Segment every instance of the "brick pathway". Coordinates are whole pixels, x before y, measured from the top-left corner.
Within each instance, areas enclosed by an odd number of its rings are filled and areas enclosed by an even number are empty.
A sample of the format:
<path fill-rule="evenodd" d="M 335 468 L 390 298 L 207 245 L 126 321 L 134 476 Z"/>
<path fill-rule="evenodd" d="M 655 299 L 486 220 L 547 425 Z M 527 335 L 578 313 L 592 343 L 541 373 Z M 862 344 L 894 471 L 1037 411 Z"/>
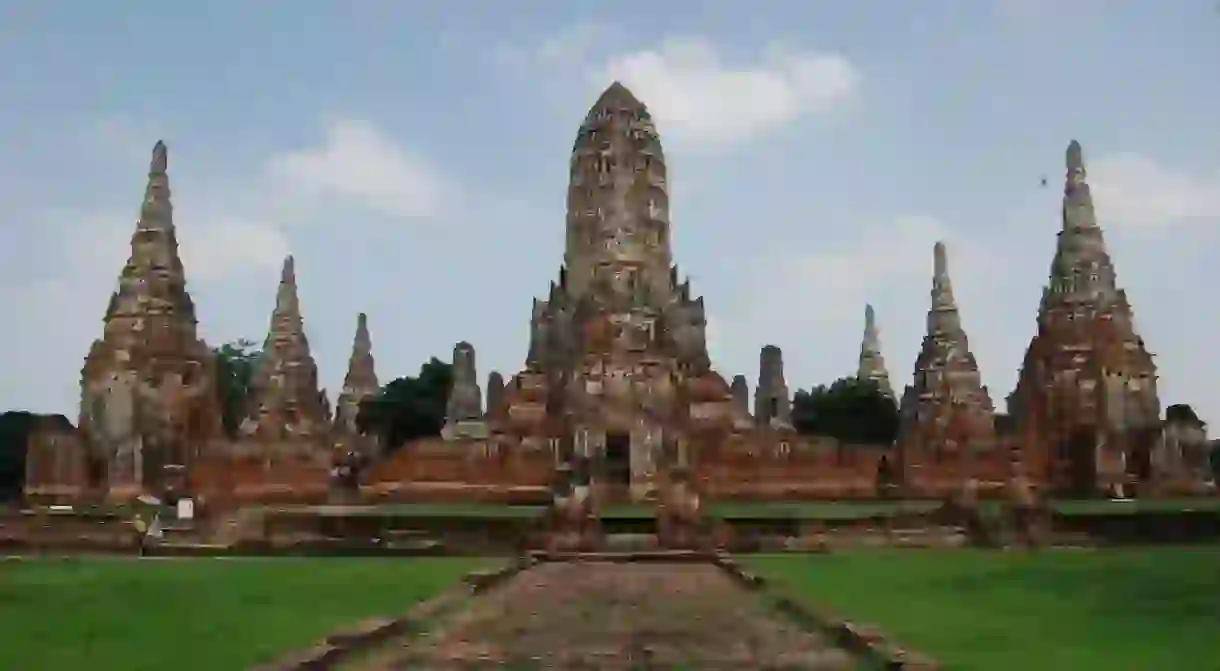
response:
<path fill-rule="evenodd" d="M 407 669 L 648 669 L 804 669 L 837 670 L 854 668 L 852 660 L 820 638 L 803 632 L 769 612 L 758 596 L 737 586 L 720 570 L 708 564 L 587 562 L 583 563 L 546 563 L 524 572 L 475 601 L 471 607 L 424 636 L 410 640 L 394 662 L 375 665 L 383 671 Z"/>

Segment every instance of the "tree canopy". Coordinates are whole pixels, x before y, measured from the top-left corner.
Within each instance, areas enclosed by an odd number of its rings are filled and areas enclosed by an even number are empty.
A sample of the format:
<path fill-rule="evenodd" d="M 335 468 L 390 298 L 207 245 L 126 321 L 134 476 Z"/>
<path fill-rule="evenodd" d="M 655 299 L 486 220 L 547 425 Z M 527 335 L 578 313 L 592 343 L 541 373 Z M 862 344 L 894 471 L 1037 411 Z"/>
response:
<path fill-rule="evenodd" d="M 831 436 L 844 443 L 869 444 L 891 444 L 896 440 L 899 426 L 898 410 L 895 402 L 884 394 L 874 382 L 853 377 L 840 378 L 829 385 L 820 385 L 808 391 L 799 390 L 793 395 L 792 422 L 801 434 Z"/>
<path fill-rule="evenodd" d="M 376 396 L 361 403 L 357 418 L 357 427 L 364 435 L 377 435 L 387 454 L 416 438 L 439 435 L 445 421 L 446 404 L 453 381 L 452 365 L 434 357 L 421 366 L 419 374 L 414 377 L 407 376 L 394 379 L 383 386 Z"/>
<path fill-rule="evenodd" d="M 246 401 L 255 369 L 261 356 L 261 350 L 257 349 L 255 341 L 240 339 L 213 349 L 216 362 L 217 387 L 222 407 L 222 419 L 225 430 L 231 436 L 236 435 L 240 423 L 244 417 Z"/>

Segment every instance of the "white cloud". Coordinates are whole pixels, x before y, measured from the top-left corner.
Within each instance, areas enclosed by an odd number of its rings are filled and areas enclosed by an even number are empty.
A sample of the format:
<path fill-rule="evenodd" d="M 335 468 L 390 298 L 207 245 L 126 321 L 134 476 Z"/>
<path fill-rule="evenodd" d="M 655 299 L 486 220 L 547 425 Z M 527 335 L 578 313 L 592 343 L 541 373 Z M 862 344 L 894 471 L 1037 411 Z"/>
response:
<path fill-rule="evenodd" d="M 588 22 L 576 24 L 524 49 L 521 45 L 503 45 L 496 50 L 497 65 L 511 69 L 513 77 L 539 81 L 565 110 L 574 100 L 590 99 L 616 79 L 632 90 L 649 108 L 668 144 L 684 144 L 704 150 L 742 143 L 800 119 L 832 113 L 857 97 L 862 76 L 845 54 L 795 49 L 774 42 L 751 53 L 726 53 L 715 42 L 699 36 L 674 36 L 640 48 L 622 49 L 625 33 L 614 26 Z"/>
<path fill-rule="evenodd" d="M 273 158 L 267 165 L 272 178 L 294 195 L 322 201 L 339 198 L 391 217 L 416 220 L 429 220 L 444 212 L 448 203 L 453 202 L 450 186 L 427 160 L 407 151 L 375 126 L 365 121 L 349 120 L 332 123 L 327 129 L 325 143 L 321 146 L 288 152 Z"/>
<path fill-rule="evenodd" d="M 614 79 L 620 80 L 647 104 L 667 138 L 702 143 L 726 144 L 744 141 L 766 133 L 805 116 L 827 114 L 853 98 L 860 85 L 860 73 L 843 55 L 771 48 L 752 62 L 729 63 L 711 42 L 700 38 L 677 38 L 665 40 L 659 47 L 612 56 L 594 76 L 602 86 Z"/>
<path fill-rule="evenodd" d="M 1125 152 L 1108 155 L 1088 164 L 1089 180 L 1098 212 L 1103 224 L 1137 227 L 1157 227 L 1206 221 L 1220 222 L 1220 173 L 1198 176 L 1176 170 L 1138 153 Z"/>

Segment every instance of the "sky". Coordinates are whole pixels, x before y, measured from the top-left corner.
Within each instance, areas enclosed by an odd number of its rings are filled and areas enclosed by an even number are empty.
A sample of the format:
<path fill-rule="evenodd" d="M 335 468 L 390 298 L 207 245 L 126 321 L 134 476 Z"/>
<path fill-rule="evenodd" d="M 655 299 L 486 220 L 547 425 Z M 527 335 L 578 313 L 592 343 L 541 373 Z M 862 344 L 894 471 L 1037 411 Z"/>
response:
<path fill-rule="evenodd" d="M 307 333 L 331 397 L 341 386 L 358 312 L 367 312 L 381 380 L 415 373 L 429 356 L 447 359 L 460 339 L 476 346 L 481 380 L 494 368 L 509 377 L 525 362 L 531 297 L 543 297 L 561 262 L 568 160 L 578 126 L 601 89 L 620 79 L 650 108 L 662 138 L 670 177 L 675 258 L 707 305 L 711 356 L 720 373 L 756 379 L 761 346 L 781 346 L 790 388 L 807 388 L 855 372 L 866 301 L 875 305 L 884 354 L 896 387 L 910 383 L 929 305 L 933 243 L 944 239 L 966 332 L 996 406 L 1002 410 L 1031 335 L 1059 229 L 1065 149 L 1073 137 L 1083 144 L 1101 224 L 1140 333 L 1157 357 L 1162 404 L 1190 402 L 1206 420 L 1220 421 L 1217 285 L 1220 280 L 1220 89 L 1209 85 L 1220 62 L 1220 10 L 1214 1 L 889 0 L 684 3 L 559 1 L 412 3 L 391 0 L 173 3 L 132 0 L 93 3 L 11 0 L 0 5 L 0 307 L 0 408 L 77 414 L 80 369 L 127 256 L 154 142 L 168 143 L 176 225 L 202 335 L 210 344 L 265 337 L 283 256 L 294 254 Z"/>

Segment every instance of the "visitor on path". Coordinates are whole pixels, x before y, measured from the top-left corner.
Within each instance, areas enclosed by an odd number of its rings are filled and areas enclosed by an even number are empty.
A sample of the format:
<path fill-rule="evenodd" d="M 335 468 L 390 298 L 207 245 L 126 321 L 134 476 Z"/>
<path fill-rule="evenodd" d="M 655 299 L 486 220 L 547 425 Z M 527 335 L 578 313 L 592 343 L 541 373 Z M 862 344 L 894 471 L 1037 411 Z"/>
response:
<path fill-rule="evenodd" d="M 138 556 L 142 557 L 145 556 L 145 541 L 148 530 L 148 526 L 145 522 L 140 514 L 136 512 L 131 521 L 131 525 L 136 535 L 136 541 L 138 549 Z"/>
<path fill-rule="evenodd" d="M 161 540 L 164 536 L 164 531 L 159 510 L 153 517 L 151 524 L 145 522 L 142 516 L 138 512 L 133 518 L 131 522 L 133 528 L 137 536 L 138 556 L 142 557 L 146 556 L 149 539 Z"/>

